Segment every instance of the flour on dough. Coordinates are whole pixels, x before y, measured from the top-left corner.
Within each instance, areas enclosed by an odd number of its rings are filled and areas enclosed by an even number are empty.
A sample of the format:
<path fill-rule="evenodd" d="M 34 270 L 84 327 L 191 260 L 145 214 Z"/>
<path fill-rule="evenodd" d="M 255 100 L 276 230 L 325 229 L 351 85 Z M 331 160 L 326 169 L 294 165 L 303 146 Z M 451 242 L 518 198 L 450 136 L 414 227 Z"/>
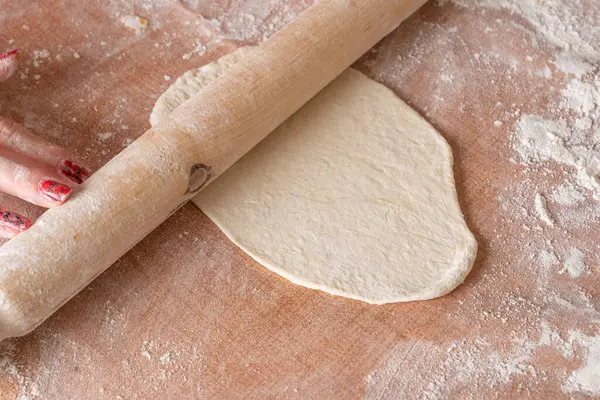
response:
<path fill-rule="evenodd" d="M 178 78 L 176 82 L 169 87 L 159 98 L 155 104 L 150 116 L 150 122 L 152 126 L 156 125 L 181 104 L 198 92 L 205 86 L 216 79 L 241 61 L 251 51 L 252 47 L 242 47 L 233 52 L 226 55 L 214 62 L 186 72 Z"/>
<path fill-rule="evenodd" d="M 376 304 L 429 299 L 444 295 L 464 281 L 475 259 L 477 243 L 465 223 L 457 201 L 452 169 L 452 154 L 449 145 L 427 122 L 383 85 L 371 80 L 356 70 L 349 69 L 192 200 L 223 230 L 230 239 L 261 264 L 297 284 L 335 294 Z M 151 117 L 152 124 L 157 123 L 180 103 L 235 65 L 249 49 L 240 49 L 217 62 L 186 73 L 158 100 Z"/>

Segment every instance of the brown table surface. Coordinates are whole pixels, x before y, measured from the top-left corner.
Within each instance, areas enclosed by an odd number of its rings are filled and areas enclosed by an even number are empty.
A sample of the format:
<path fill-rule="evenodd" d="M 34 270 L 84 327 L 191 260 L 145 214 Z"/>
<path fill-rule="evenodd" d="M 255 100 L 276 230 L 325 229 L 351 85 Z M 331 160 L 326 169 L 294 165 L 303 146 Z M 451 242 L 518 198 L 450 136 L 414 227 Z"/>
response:
<path fill-rule="evenodd" d="M 477 260 L 465 284 L 447 296 L 432 301 L 373 306 L 296 286 L 259 265 L 234 246 L 196 206 L 186 205 L 30 335 L 0 343 L 0 399 L 299 398 L 305 399 L 456 398 L 582 398 L 600 396 L 600 308 L 599 206 L 591 199 L 563 214 L 558 204 L 547 203 L 557 222 L 552 228 L 538 218 L 533 204 L 537 192 L 547 193 L 569 171 L 559 165 L 524 166 L 516 163 L 513 145 L 518 123 L 525 114 L 569 118 L 569 111 L 557 107 L 560 91 L 576 76 L 559 71 L 554 62 L 558 50 L 538 36 L 529 22 L 507 10 L 458 6 L 450 2 L 431 2 L 366 55 L 354 66 L 392 89 L 435 126 L 453 147 L 459 200 L 466 219 L 480 244 Z M 157 96 L 184 71 L 211 61 L 239 46 L 264 40 L 309 5 L 310 1 L 258 0 L 134 0 L 86 1 L 64 0 L 0 0 L 0 49 L 20 48 L 23 56 L 20 72 L 0 87 L 0 113 L 21 122 L 36 133 L 70 149 L 94 171 L 99 168 L 149 127 L 148 116 Z M 570 249 L 582 249 L 587 273 L 576 279 L 560 269 Z M 0 206 L 36 217 L 42 210 L 1 194 Z M 138 33 L 120 20 L 129 14 L 147 17 L 149 26 Z M 600 20 L 599 4 L 591 0 L 580 23 Z M 557 263 L 539 262 L 544 248 L 557 254 Z"/>

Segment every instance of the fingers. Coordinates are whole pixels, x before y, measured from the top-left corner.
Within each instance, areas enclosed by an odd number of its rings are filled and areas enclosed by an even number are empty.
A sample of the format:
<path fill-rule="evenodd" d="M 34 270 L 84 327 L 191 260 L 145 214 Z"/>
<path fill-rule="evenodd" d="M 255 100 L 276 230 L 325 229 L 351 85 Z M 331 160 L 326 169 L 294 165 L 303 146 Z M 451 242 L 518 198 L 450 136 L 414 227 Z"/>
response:
<path fill-rule="evenodd" d="M 31 226 L 32 222 L 30 219 L 21 216 L 17 214 L 5 211 L 0 210 L 0 237 L 9 239 L 15 236 L 19 233 L 27 229 Z"/>
<path fill-rule="evenodd" d="M 12 160 L 4 157 L 0 157 L 0 191 L 13 195 L 29 202 L 46 208 L 50 208 L 64 203 L 72 193 L 72 187 L 68 180 L 46 167 L 32 160 Z"/>
<path fill-rule="evenodd" d="M 0 210 L 0 238 L 11 238 L 15 236 L 19 233 L 29 228 L 32 222 L 31 220 L 14 213 Z M 8 79 L 16 70 L 18 65 L 19 55 L 17 50 L 15 50 L 0 55 L 0 83 Z"/>
<path fill-rule="evenodd" d="M 30 132 L 22 126 L 8 119 L 0 117 L 0 191 L 13 195 L 35 204 L 48 208 L 64 203 L 72 193 L 73 183 L 80 184 L 89 176 L 86 169 L 72 160 L 69 154 L 65 149 L 54 145 Z"/>
<path fill-rule="evenodd" d="M 88 171 L 74 160 L 67 151 L 33 134 L 20 125 L 0 116 L 0 191 L 13 195 L 35 204 L 48 208 L 64 203 L 72 193 L 72 182 L 79 184 L 89 177 Z M 30 227 L 32 221 L 15 213 L 0 209 L 0 238 L 11 238 Z M 0 83 L 5 81 L 13 75 L 17 68 L 20 57 L 18 50 L 14 50 L 7 53 L 0 53 Z"/>
<path fill-rule="evenodd" d="M 17 48 L 7 53 L 0 53 L 0 83 L 3 82 L 13 75 L 17 68 L 19 59 L 20 58 Z"/>
<path fill-rule="evenodd" d="M 55 145 L 32 133 L 22 126 L 6 118 L 0 117 L 0 157 L 14 158 L 10 154 L 18 154 L 23 157 L 36 160 L 46 165 L 54 171 L 75 183 L 80 184 L 89 177 L 89 171 L 79 163 L 75 162 L 69 152 L 63 148 Z"/>

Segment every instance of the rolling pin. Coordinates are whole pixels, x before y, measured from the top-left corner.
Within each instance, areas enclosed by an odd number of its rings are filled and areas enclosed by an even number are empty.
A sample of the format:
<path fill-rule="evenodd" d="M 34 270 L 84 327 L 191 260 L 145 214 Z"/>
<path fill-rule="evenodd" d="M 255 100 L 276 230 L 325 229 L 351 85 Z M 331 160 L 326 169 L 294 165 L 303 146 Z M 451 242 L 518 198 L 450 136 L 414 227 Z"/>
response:
<path fill-rule="evenodd" d="M 321 0 L 307 9 L 292 22 L 258 47 L 246 61 L 179 107 L 162 123 L 148 131 L 86 181 L 79 192 L 61 207 L 51 209 L 42 215 L 33 226 L 0 248 L 0 339 L 23 335 L 31 331 L 135 245 L 203 188 L 239 159 L 374 45 L 422 5 L 426 0 Z"/>

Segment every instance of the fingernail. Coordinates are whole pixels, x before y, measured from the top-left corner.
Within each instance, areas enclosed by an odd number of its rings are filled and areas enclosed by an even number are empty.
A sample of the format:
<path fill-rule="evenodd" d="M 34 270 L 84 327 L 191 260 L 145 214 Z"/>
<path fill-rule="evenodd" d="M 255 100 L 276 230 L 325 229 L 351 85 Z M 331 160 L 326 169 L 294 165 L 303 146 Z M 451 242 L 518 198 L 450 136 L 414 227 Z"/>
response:
<path fill-rule="evenodd" d="M 5 211 L 0 211 L 0 226 L 6 228 L 10 229 L 17 232 L 21 232 L 26 230 L 31 226 L 32 222 L 29 218 L 23 217 L 17 214 Z"/>
<path fill-rule="evenodd" d="M 0 59 L 8 58 L 9 57 L 14 56 L 18 57 L 19 56 L 18 51 L 18 49 L 13 49 L 15 50 L 9 51 L 10 52 L 0 54 Z"/>
<path fill-rule="evenodd" d="M 61 164 L 59 168 L 60 172 L 65 176 L 70 179 L 70 180 L 79 184 L 83 183 L 85 180 L 89 178 L 89 174 L 87 170 L 83 167 L 73 161 L 68 160 L 64 160 Z"/>
<path fill-rule="evenodd" d="M 58 182 L 50 179 L 46 179 L 39 183 L 39 189 L 42 194 L 47 198 L 51 200 L 56 202 L 63 203 L 67 199 L 72 189 L 68 186 Z"/>

